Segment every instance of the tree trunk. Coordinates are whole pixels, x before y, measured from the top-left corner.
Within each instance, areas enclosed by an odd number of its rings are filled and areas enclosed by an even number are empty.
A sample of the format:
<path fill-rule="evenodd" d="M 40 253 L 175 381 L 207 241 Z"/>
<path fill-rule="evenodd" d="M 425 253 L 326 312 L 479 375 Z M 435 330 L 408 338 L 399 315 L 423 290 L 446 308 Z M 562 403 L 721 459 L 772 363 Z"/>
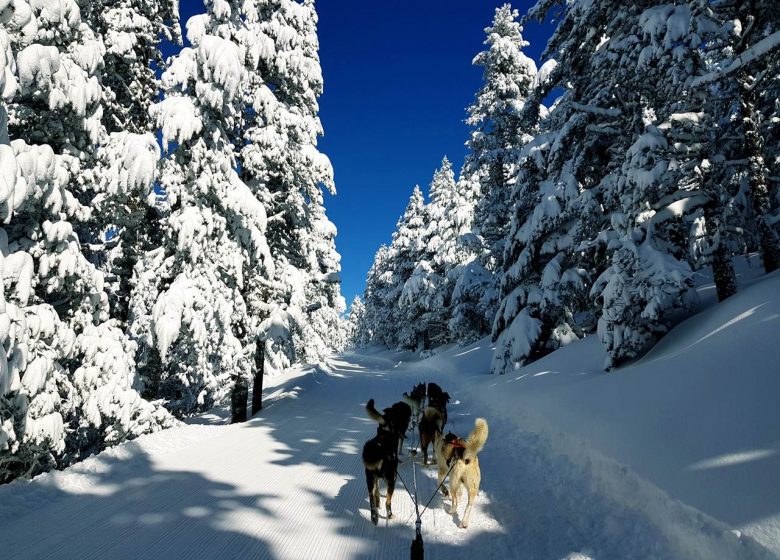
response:
<path fill-rule="evenodd" d="M 737 292 L 735 272 L 732 264 L 731 255 L 721 243 L 714 253 L 712 263 L 714 280 L 719 303 L 723 301 Z"/>
<path fill-rule="evenodd" d="M 252 416 L 253 416 L 262 409 L 262 395 L 264 376 L 265 350 L 265 343 L 262 341 L 258 341 L 255 356 L 255 370 L 252 391 Z"/>
<path fill-rule="evenodd" d="M 704 210 L 706 233 L 709 242 L 715 245 L 711 262 L 718 301 L 723 301 L 737 292 L 736 277 L 730 252 L 726 246 L 725 229 L 718 213 L 718 208 L 716 202 L 716 195 L 712 194 L 709 203 L 705 205 Z"/>
<path fill-rule="evenodd" d="M 765 163 L 762 152 L 762 142 L 755 119 L 755 112 L 754 92 L 747 84 L 747 80 L 743 76 L 740 88 L 744 113 L 743 118 L 745 145 L 745 149 L 748 161 L 748 174 L 749 188 L 753 209 L 756 215 L 759 249 L 766 274 L 780 268 L 780 242 L 767 221 L 767 216 L 771 210 L 770 196 Z"/>
<path fill-rule="evenodd" d="M 248 390 L 247 384 L 243 376 L 239 376 L 235 380 L 234 386 L 231 395 L 231 423 L 238 423 L 245 422 L 247 418 Z"/>

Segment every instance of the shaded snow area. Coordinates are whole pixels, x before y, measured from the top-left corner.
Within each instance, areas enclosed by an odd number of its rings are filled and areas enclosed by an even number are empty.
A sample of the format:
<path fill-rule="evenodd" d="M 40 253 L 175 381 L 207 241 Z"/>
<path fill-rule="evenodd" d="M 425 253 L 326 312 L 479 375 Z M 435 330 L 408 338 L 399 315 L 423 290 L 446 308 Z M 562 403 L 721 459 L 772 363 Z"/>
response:
<path fill-rule="evenodd" d="M 445 513 L 450 501 L 436 496 L 422 519 L 426 558 L 623 559 L 763 559 L 780 557 L 780 375 L 780 274 L 757 280 L 735 297 L 680 324 L 642 360 L 607 374 L 602 371 L 603 350 L 595 336 L 574 343 L 533 364 L 504 376 L 488 375 L 491 349 L 487 340 L 465 348 L 449 348 L 421 361 L 408 354 L 384 352 L 340 355 L 308 370 L 295 370 L 266 388 L 266 408 L 246 425 L 224 425 L 219 410 L 190 424 L 140 438 L 68 469 L 0 487 L 0 538 L 6 558 L 129 558 L 281 558 L 407 558 L 414 533 L 413 505 L 399 480 L 393 504 L 396 518 L 371 525 L 360 450 L 376 429 L 362 407 L 373 396 L 380 408 L 390 405 L 418 381 L 435 381 L 451 393 L 448 429 L 467 436 L 478 415 L 488 419 L 491 434 L 481 455 L 482 485 L 468 530 L 458 529 L 458 518 Z M 417 467 L 419 495 L 426 502 L 435 489 L 435 469 Z M 412 460 L 405 450 L 400 473 L 408 484 L 412 477 Z"/>

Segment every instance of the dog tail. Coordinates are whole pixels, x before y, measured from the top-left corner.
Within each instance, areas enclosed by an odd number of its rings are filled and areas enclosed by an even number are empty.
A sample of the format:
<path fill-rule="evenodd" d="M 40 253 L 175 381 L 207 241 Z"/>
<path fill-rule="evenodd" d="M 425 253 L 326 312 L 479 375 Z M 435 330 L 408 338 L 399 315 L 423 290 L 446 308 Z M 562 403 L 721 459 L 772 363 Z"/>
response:
<path fill-rule="evenodd" d="M 374 404 L 374 400 L 373 398 L 368 401 L 366 405 L 366 410 L 370 418 L 371 418 L 378 422 L 380 426 L 384 426 L 386 423 L 384 416 L 375 408 Z"/>
<path fill-rule="evenodd" d="M 403 394 L 402 398 L 405 403 L 410 406 L 413 412 L 417 411 L 419 407 L 419 402 L 411 398 L 407 393 L 403 393 Z"/>
<path fill-rule="evenodd" d="M 466 442 L 466 453 L 474 456 L 481 451 L 488 437 L 488 433 L 489 431 L 487 421 L 483 418 L 477 418 L 475 422 L 475 427 L 469 436 Z"/>

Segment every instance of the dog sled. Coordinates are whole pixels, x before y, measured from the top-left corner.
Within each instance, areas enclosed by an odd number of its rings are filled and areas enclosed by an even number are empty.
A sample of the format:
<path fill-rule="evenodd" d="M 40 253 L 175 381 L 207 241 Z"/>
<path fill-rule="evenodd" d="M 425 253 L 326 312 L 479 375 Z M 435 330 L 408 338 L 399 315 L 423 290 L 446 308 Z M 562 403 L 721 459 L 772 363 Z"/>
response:
<path fill-rule="evenodd" d="M 434 383 L 420 383 L 413 388 L 411 392 L 402 394 L 404 399 L 379 412 L 373 398 L 368 401 L 366 408 L 368 416 L 377 422 L 377 435 L 365 443 L 362 454 L 369 497 L 371 522 L 378 526 L 379 514 L 379 481 L 383 479 L 387 488 L 385 504 L 386 519 L 393 519 L 392 501 L 397 479 L 401 482 L 415 505 L 415 536 L 411 549 L 412 560 L 422 560 L 424 553 L 422 534 L 422 516 L 439 493 L 451 500 L 450 515 L 457 515 L 459 496 L 463 487 L 467 493 L 467 503 L 464 515 L 459 525 L 464 529 L 468 527 L 471 513 L 479 488 L 481 477 L 478 456 L 488 437 L 488 424 L 484 418 L 477 418 L 473 430 L 465 440 L 451 432 L 443 433 L 447 420 L 447 406 L 451 396 Z M 410 447 L 412 470 L 411 489 L 399 474 L 400 456 L 409 430 L 419 434 L 418 444 L 423 456 L 423 466 L 434 464 L 438 467 L 437 486 L 433 494 L 420 512 L 417 488 L 416 462 L 417 446 Z M 432 444 L 435 463 L 429 463 L 428 448 Z M 444 486 L 449 479 L 449 488 Z"/>

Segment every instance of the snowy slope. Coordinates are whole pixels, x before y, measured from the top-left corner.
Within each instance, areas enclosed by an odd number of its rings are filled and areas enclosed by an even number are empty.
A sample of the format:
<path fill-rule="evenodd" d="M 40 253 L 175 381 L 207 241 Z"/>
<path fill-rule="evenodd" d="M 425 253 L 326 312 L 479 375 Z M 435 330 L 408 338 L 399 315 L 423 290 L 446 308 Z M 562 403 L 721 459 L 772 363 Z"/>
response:
<path fill-rule="evenodd" d="M 219 414 L 109 450 L 70 469 L 0 487 L 0 539 L 5 558 L 71 558 L 405 558 L 413 535 L 412 503 L 399 482 L 394 501 L 395 519 L 371 526 L 359 452 L 375 428 L 361 407 L 370 396 L 386 407 L 417 381 L 438 381 L 454 396 L 450 409 L 450 428 L 465 436 L 477 415 L 487 417 L 492 431 L 481 458 L 483 483 L 469 530 L 460 530 L 437 496 L 423 519 L 427 558 L 574 558 L 577 552 L 592 558 L 780 558 L 780 540 L 774 530 L 780 508 L 776 485 L 780 411 L 770 405 L 777 390 L 776 367 L 780 329 L 780 275 L 761 280 L 736 297 L 682 324 L 641 362 L 609 374 L 601 372 L 603 353 L 595 338 L 577 342 L 510 376 L 487 376 L 491 348 L 486 344 L 447 350 L 423 362 L 395 352 L 338 356 L 309 371 L 298 370 L 267 389 L 266 409 L 246 425 L 219 425 Z M 420 472 L 420 494 L 426 501 L 435 488 L 434 471 Z M 409 458 L 400 469 L 405 482 L 412 478 Z"/>
<path fill-rule="evenodd" d="M 777 405 L 780 390 L 780 279 L 777 273 L 760 280 L 735 297 L 709 309 L 678 326 L 641 360 L 607 375 L 601 369 L 603 353 L 596 336 L 575 343 L 505 377 L 474 378 L 475 394 L 490 400 L 491 406 L 503 410 L 512 410 L 578 462 L 589 462 L 597 454 L 614 459 L 678 500 L 756 538 L 780 557 L 780 409 Z M 489 366 L 489 352 L 484 342 L 469 349 L 444 353 L 427 361 L 430 366 L 445 370 L 487 373 Z"/>

